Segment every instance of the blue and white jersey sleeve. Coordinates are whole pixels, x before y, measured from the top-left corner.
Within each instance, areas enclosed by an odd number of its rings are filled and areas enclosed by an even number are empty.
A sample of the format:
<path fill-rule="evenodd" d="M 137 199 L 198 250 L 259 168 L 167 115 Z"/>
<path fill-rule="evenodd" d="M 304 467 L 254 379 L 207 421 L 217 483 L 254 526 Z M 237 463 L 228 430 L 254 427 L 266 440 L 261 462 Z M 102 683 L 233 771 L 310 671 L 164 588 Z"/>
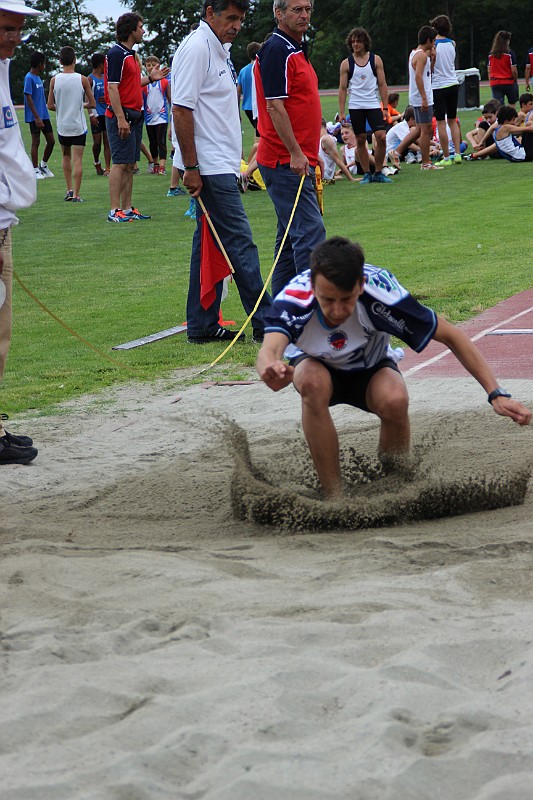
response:
<path fill-rule="evenodd" d="M 402 286 L 394 275 L 388 270 L 365 264 L 365 289 L 360 301 L 364 306 L 370 320 L 376 329 L 398 337 L 416 352 L 422 351 L 432 338 L 437 326 L 437 318 L 435 312 L 418 301 Z"/>
<path fill-rule="evenodd" d="M 286 334 L 291 343 L 296 342 L 318 306 L 312 290 L 310 278 L 310 269 L 298 275 L 276 296 L 272 305 L 266 312 L 264 316 L 265 333 L 272 332 L 280 332 Z"/>

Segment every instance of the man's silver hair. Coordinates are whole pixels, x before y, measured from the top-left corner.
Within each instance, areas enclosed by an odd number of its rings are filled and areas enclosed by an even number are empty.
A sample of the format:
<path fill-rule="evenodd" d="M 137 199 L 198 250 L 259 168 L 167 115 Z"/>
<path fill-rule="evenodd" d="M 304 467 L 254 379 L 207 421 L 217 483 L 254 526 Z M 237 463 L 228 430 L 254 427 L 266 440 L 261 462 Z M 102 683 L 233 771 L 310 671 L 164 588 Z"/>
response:
<path fill-rule="evenodd" d="M 275 18 L 275 15 L 276 9 L 281 9 L 279 10 L 285 11 L 287 8 L 288 4 L 288 0 L 273 0 L 273 13 Z M 310 0 L 309 4 L 312 8 L 314 4 L 314 0 Z"/>

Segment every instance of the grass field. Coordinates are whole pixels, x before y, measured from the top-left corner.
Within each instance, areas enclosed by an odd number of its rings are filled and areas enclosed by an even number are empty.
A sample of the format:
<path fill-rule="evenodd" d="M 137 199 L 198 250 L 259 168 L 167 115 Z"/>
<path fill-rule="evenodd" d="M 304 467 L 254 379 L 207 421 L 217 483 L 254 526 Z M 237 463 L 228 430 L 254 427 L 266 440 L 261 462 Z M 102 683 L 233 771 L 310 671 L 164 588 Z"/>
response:
<path fill-rule="evenodd" d="M 122 226 L 106 223 L 109 203 L 107 180 L 94 173 L 89 135 L 85 156 L 82 195 L 86 202 L 75 206 L 62 200 L 65 194 L 58 143 L 49 162 L 56 179 L 38 182 L 38 203 L 19 214 L 21 223 L 13 232 L 15 271 L 40 300 L 74 330 L 125 366 L 121 370 L 77 340 L 53 320 L 15 283 L 13 343 L 1 391 L 0 409 L 10 414 L 20 411 L 50 412 L 58 402 L 119 382 L 169 376 L 177 368 L 207 365 L 222 351 L 219 345 L 190 346 L 183 334 L 129 352 L 110 352 L 113 346 L 184 322 L 189 258 L 194 223 L 183 215 L 188 205 L 187 198 L 166 198 L 169 177 L 147 175 L 144 158 L 134 185 L 134 203 L 154 219 Z M 487 161 L 454 166 L 436 173 L 421 173 L 417 166 L 405 166 L 392 185 L 363 186 L 342 182 L 324 188 L 327 235 L 342 234 L 362 243 L 369 261 L 392 269 L 414 295 L 453 321 L 463 320 L 533 284 L 533 242 L 529 232 L 533 165 Z M 242 197 L 261 256 L 263 274 L 268 275 L 273 259 L 275 213 L 266 192 L 254 192 Z M 251 344 L 235 346 L 213 374 L 240 377 L 254 362 L 258 347 Z M 243 323 L 245 316 L 234 285 L 223 305 L 224 318 Z M 324 116 L 332 120 L 336 109 L 336 96 L 323 97 Z M 461 112 L 463 132 L 471 128 L 477 112 Z M 245 153 L 251 140 L 249 122 L 244 119 Z M 21 125 L 27 141 L 27 125 Z"/>

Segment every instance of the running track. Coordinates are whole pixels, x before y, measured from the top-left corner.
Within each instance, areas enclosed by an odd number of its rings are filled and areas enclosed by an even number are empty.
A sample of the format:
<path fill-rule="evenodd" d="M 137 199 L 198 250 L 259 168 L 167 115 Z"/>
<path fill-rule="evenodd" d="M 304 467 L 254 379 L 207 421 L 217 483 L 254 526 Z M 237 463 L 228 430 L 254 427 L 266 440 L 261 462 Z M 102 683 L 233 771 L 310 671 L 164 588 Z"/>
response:
<path fill-rule="evenodd" d="M 506 379 L 533 379 L 533 288 L 513 296 L 461 325 L 460 326 L 474 342 L 490 365 L 495 374 L 502 382 Z M 402 373 L 412 378 L 445 377 L 459 377 L 468 375 L 466 370 L 442 344 L 432 341 L 422 353 L 418 354 L 406 348 L 404 359 L 400 363 Z"/>

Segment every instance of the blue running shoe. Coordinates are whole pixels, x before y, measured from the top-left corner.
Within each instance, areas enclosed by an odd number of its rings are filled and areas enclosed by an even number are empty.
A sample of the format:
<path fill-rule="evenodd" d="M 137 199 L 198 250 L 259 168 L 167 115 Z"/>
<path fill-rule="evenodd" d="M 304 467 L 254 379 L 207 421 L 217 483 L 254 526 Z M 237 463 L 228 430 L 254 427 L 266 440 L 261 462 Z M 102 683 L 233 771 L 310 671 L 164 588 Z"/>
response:
<path fill-rule="evenodd" d="M 372 174 L 370 172 L 366 172 L 368 173 L 365 173 L 363 178 L 360 182 L 360 185 L 364 185 L 369 184 L 373 182 Z"/>
<path fill-rule="evenodd" d="M 393 182 L 390 178 L 383 174 L 383 172 L 377 172 L 373 175 L 372 182 L 379 183 L 391 183 Z"/>
<path fill-rule="evenodd" d="M 188 195 L 188 192 L 184 191 L 181 187 L 173 187 L 175 188 L 170 187 L 167 193 L 167 197 L 178 196 L 183 196 Z"/>
<path fill-rule="evenodd" d="M 130 222 L 133 220 L 129 217 L 127 217 L 121 209 L 116 209 L 114 212 L 110 212 L 107 218 L 108 222 L 117 223 Z"/>
<path fill-rule="evenodd" d="M 129 211 L 124 213 L 125 217 L 131 220 L 147 220 L 151 219 L 151 216 L 141 214 L 137 208 L 133 208 Z"/>
<path fill-rule="evenodd" d="M 194 198 L 190 199 L 189 207 L 185 213 L 184 212 L 184 216 L 186 216 L 190 217 L 194 219 L 196 218 L 196 206 Z"/>

